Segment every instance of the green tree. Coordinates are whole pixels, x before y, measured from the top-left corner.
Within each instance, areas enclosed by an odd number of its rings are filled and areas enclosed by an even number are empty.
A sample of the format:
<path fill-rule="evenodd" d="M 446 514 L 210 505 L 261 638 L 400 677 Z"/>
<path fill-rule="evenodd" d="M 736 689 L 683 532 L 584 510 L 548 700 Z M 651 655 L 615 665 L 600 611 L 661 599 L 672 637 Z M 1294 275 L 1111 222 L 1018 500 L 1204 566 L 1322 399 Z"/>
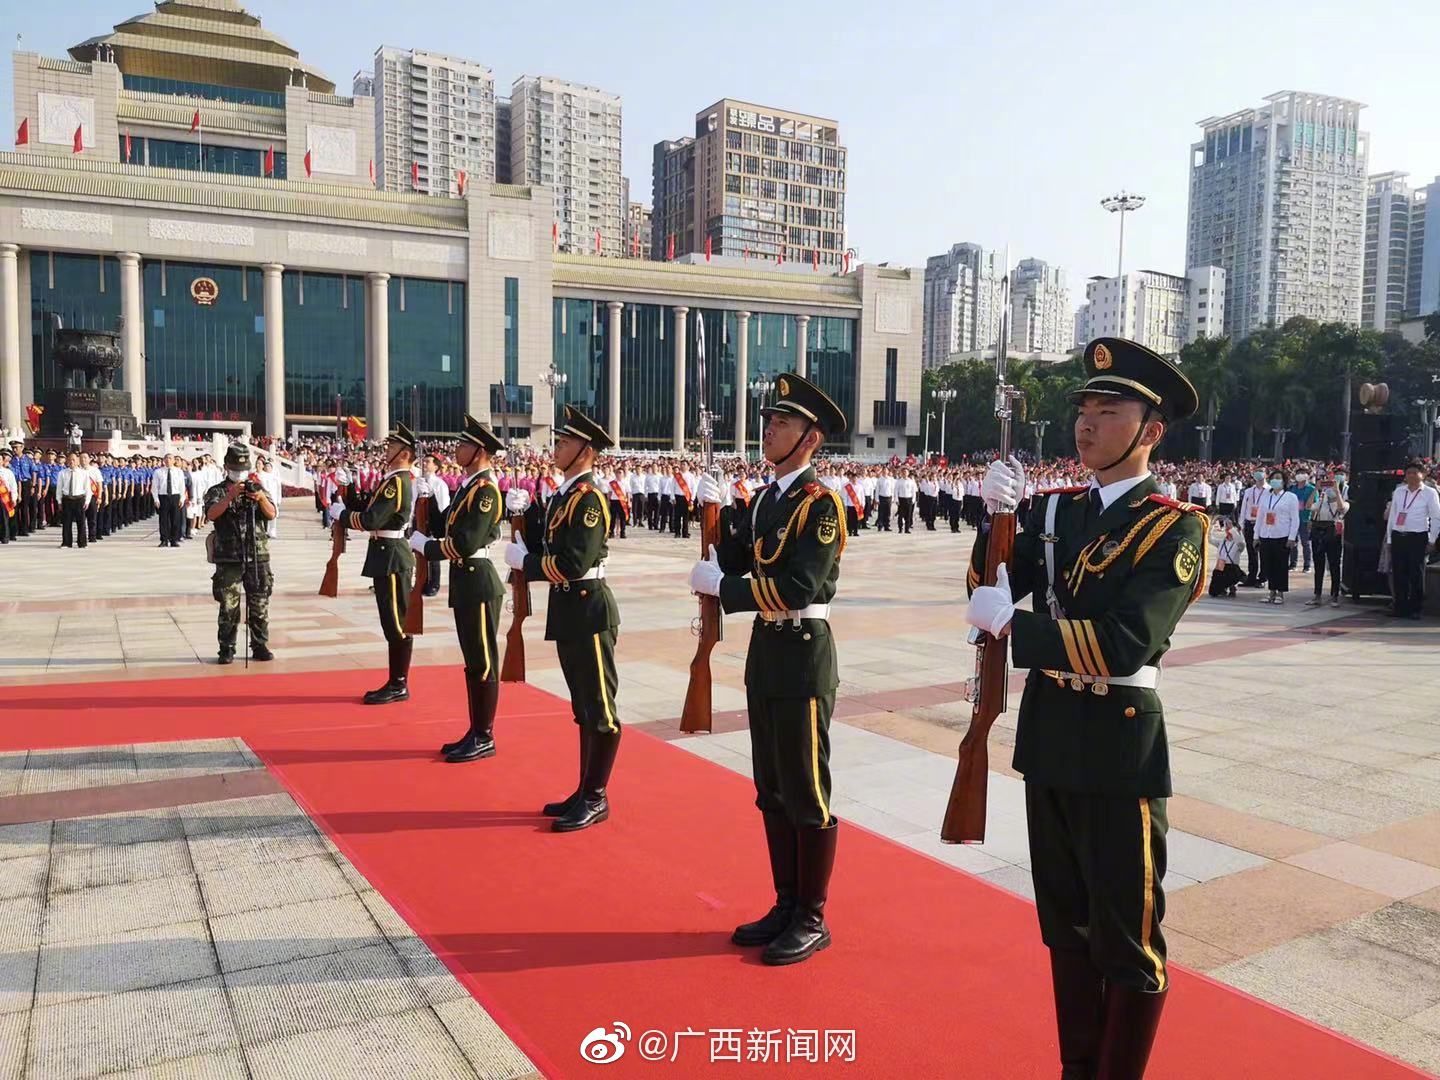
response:
<path fill-rule="evenodd" d="M 1237 389 L 1239 380 L 1231 359 L 1231 344 L 1228 337 L 1200 338 L 1182 348 L 1179 355 L 1180 368 L 1195 387 L 1205 416 L 1205 425 L 1209 430 L 1202 433 L 1200 457 L 1208 462 L 1213 455 L 1213 436 L 1220 408 Z"/>

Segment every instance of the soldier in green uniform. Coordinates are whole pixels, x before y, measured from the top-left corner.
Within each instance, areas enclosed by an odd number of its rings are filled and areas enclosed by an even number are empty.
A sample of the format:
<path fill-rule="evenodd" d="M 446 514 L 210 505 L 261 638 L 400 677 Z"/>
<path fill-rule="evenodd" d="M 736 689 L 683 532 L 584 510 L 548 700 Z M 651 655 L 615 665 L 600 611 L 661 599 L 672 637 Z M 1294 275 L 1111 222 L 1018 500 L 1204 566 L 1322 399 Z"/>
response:
<path fill-rule="evenodd" d="M 1180 619 L 1204 586 L 1207 520 L 1199 508 L 1161 496 L 1149 470 L 1149 457 L 1170 423 L 1191 416 L 1197 409 L 1197 393 L 1182 373 L 1162 357 L 1127 339 L 1101 338 L 1084 352 L 1088 381 L 1070 396 L 1079 408 L 1074 429 L 1079 458 L 1095 477 L 1085 486 L 1037 495 L 1011 558 L 994 586 L 982 586 L 989 519 L 978 535 L 969 575 L 969 623 L 998 637 L 1008 636 L 1014 665 L 1030 669 L 1017 721 L 1013 767 L 1024 776 L 1032 870 L 1041 935 L 1049 949 L 1062 1065 L 1065 1080 L 1139 1078 L 1144 1073 L 1169 984 L 1163 935 L 1166 805 L 1171 786 L 1162 704 L 1157 691 L 1160 660 Z M 1023 472 L 1015 459 L 992 463 L 981 490 L 989 510 L 1014 508 L 1024 490 Z M 1033 612 L 1013 606 L 1028 593 L 1034 595 Z"/>
<path fill-rule="evenodd" d="M 497 637 L 500 611 L 504 601 L 504 587 L 487 553 L 504 521 L 504 501 L 491 472 L 492 457 L 504 444 L 485 426 L 467 413 L 455 453 L 457 461 L 466 471 L 466 478 L 450 500 L 440 531 L 444 537 L 438 540 L 416 531 L 409 542 L 416 555 L 429 561 L 447 559 L 450 566 L 448 595 L 464 660 L 470 727 L 463 738 L 440 747 L 445 760 L 456 764 L 495 756 L 493 730 L 500 685 L 500 660 Z"/>
<path fill-rule="evenodd" d="M 829 603 L 835 594 L 846 537 L 845 516 L 837 494 L 820 482 L 810 460 L 827 438 L 846 431 L 845 413 L 818 387 L 797 375 L 778 376 L 776 404 L 761 410 L 766 419 L 762 451 L 775 468 L 776 482 L 757 491 L 749 506 L 722 510 L 721 545 L 691 570 L 690 585 L 694 592 L 718 596 L 725 612 L 755 612 L 745 676 L 757 807 L 763 816 L 776 899 L 772 909 L 759 920 L 737 927 L 731 940 L 743 946 L 765 946 L 762 961 L 774 965 L 798 963 L 831 944 L 824 913 L 835 855 L 838 822 L 831 812 L 829 727 L 838 679 L 835 649 L 828 621 Z M 698 483 L 701 502 L 720 503 L 720 485 L 708 475 Z"/>
<path fill-rule="evenodd" d="M 379 617 L 389 650 L 389 678 L 384 685 L 365 694 L 363 700 L 369 706 L 408 700 L 408 674 L 414 641 L 403 629 L 415 560 L 404 531 L 412 515 L 413 465 L 417 448 L 416 436 L 403 424 L 397 424 L 397 429 L 386 438 L 385 450 L 387 471 L 363 510 L 347 512 L 343 527 L 371 533 L 362 574 L 373 580 Z"/>
<path fill-rule="evenodd" d="M 212 579 L 212 594 L 220 606 L 218 621 L 218 664 L 227 665 L 234 661 L 242 588 L 245 594 L 252 657 L 259 662 L 274 659 L 268 647 L 268 602 L 273 588 L 268 549 L 267 523 L 276 516 L 276 510 L 265 491 L 251 481 L 251 459 L 249 447 L 239 442 L 230 444 L 224 458 L 227 479 L 207 489 L 203 504 L 204 514 L 215 530 L 210 540 L 215 570 Z"/>
<path fill-rule="evenodd" d="M 512 489 L 507 503 L 513 510 L 526 512 L 525 540 L 506 545 L 506 565 L 523 572 L 527 581 L 550 582 L 545 639 L 554 641 L 579 731 L 580 781 L 577 790 L 565 800 L 545 805 L 542 812 L 556 819 L 552 827 L 559 832 L 577 831 L 608 819 L 607 786 L 622 734 L 616 709 L 617 675 L 613 656 L 620 620 L 617 606 L 605 578 L 609 506 L 591 471 L 598 455 L 613 445 L 605 430 L 578 410 L 566 404 L 563 423 L 556 433 L 554 459 L 565 478 L 546 505 L 526 505 L 524 489 Z"/>

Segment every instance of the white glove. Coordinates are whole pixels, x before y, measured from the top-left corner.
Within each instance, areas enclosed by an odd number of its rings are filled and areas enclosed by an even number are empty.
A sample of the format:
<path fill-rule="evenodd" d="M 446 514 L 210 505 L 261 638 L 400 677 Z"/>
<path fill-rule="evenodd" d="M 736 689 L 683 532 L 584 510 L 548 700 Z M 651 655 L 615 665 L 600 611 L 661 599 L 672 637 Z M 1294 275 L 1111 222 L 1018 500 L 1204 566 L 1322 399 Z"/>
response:
<path fill-rule="evenodd" d="M 1006 463 L 999 460 L 992 461 L 982 482 L 981 493 L 987 508 L 991 513 L 1012 511 L 1017 507 L 1025 485 L 1025 475 L 1023 467 L 1017 458 L 1012 455 Z"/>
<path fill-rule="evenodd" d="M 1006 566 L 1002 562 L 997 571 L 997 580 L 995 586 L 981 586 L 974 591 L 970 598 L 966 613 L 966 619 L 969 624 L 998 638 L 1008 627 L 1015 611 Z"/>
<path fill-rule="evenodd" d="M 418 531 L 414 531 L 410 537 L 410 546 L 412 550 L 423 555 L 429 537 Z"/>
<path fill-rule="evenodd" d="M 504 560 L 507 566 L 515 570 L 523 570 L 525 557 L 529 553 L 523 542 L 511 542 L 506 545 L 504 556 Z"/>
<path fill-rule="evenodd" d="M 695 563 L 690 573 L 689 580 L 690 589 L 694 593 L 718 597 L 721 583 L 725 575 L 718 563 L 718 557 L 715 546 L 711 544 L 707 558 Z"/>
<path fill-rule="evenodd" d="M 506 494 L 505 508 L 512 514 L 523 514 L 530 504 L 530 495 L 524 488 L 513 488 Z"/>
<path fill-rule="evenodd" d="M 700 503 L 719 505 L 723 502 L 723 494 L 719 483 L 711 474 L 702 474 L 698 480 L 697 498 Z"/>

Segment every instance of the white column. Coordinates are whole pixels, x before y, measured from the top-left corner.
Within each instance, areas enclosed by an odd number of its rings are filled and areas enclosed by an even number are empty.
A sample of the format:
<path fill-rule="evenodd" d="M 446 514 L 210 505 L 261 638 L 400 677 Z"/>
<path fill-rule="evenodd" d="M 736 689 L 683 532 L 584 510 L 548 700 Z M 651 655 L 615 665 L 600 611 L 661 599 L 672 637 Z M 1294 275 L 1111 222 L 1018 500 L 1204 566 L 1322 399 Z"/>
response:
<path fill-rule="evenodd" d="M 262 265 L 265 366 L 265 429 L 267 434 L 283 439 L 285 434 L 285 383 L 283 265 L 275 262 Z"/>
<path fill-rule="evenodd" d="M 808 378 L 808 356 L 807 351 L 809 315 L 796 315 L 796 342 L 795 373 L 804 378 Z"/>
<path fill-rule="evenodd" d="M 372 273 L 367 276 L 369 287 L 368 316 L 371 332 L 370 338 L 371 354 L 368 358 L 366 392 L 368 423 L 368 438 L 383 441 L 390 431 L 389 402 L 390 393 L 389 378 L 388 329 L 388 273 Z"/>
<path fill-rule="evenodd" d="M 121 267 L 121 311 L 123 326 L 121 342 L 123 387 L 130 395 L 133 412 L 140 425 L 146 422 L 146 380 L 144 350 L 144 326 L 142 310 L 141 256 L 134 252 L 119 252 L 118 257 Z"/>
<path fill-rule="evenodd" d="M 748 378 L 748 326 L 751 313 L 747 311 L 738 311 L 737 316 L 737 337 L 735 379 L 735 453 L 745 456 L 748 431 L 748 403 L 749 399 Z"/>
<path fill-rule="evenodd" d="M 610 300 L 607 304 L 608 320 L 608 392 L 608 434 L 618 449 L 620 443 L 621 413 L 621 340 L 622 330 L 621 315 L 624 303 Z"/>
<path fill-rule="evenodd" d="M 676 451 L 683 451 L 685 443 L 686 393 L 687 376 L 686 365 L 687 319 L 688 307 L 677 306 L 673 308 L 675 318 L 674 323 L 674 403 L 672 447 Z"/>
<path fill-rule="evenodd" d="M 26 432 L 20 386 L 20 311 L 18 277 L 18 245 L 4 242 L 0 247 L 0 426 Z"/>

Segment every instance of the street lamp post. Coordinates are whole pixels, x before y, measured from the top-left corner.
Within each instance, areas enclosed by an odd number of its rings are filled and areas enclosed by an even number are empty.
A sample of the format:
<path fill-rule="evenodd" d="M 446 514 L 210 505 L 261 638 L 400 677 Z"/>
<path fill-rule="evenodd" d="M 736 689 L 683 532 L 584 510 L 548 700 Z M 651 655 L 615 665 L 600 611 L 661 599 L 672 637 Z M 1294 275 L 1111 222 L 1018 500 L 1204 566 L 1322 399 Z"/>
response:
<path fill-rule="evenodd" d="M 757 376 L 748 383 L 749 392 L 755 399 L 757 417 L 769 394 L 774 388 L 774 381 L 764 376 Z M 757 432 L 756 438 L 757 454 L 761 445 L 762 435 L 758 422 L 756 426 Z M 748 457 L 748 447 L 741 447 L 740 450 L 743 456 Z"/>
<path fill-rule="evenodd" d="M 1043 441 L 1046 429 L 1051 421 L 1043 420 L 1030 421 L 1030 425 L 1035 429 L 1036 439 L 1036 455 L 1037 463 L 1043 460 Z"/>
<path fill-rule="evenodd" d="M 1146 200 L 1144 196 L 1128 192 L 1122 190 L 1116 194 L 1101 199 L 1101 206 L 1108 211 L 1120 214 L 1119 251 L 1117 267 L 1117 279 L 1123 277 L 1123 259 L 1125 214 L 1140 209 L 1144 205 Z"/>
<path fill-rule="evenodd" d="M 924 434 L 924 447 L 921 460 L 928 463 L 929 457 L 929 443 L 930 423 L 934 416 L 934 411 L 927 411 L 925 415 Z"/>
<path fill-rule="evenodd" d="M 1197 426 L 1197 431 L 1202 435 L 1202 461 L 1208 462 L 1211 458 L 1213 432 L 1216 426 L 1211 424 Z"/>
<path fill-rule="evenodd" d="M 568 379 L 567 374 L 559 371 L 552 362 L 549 368 L 541 374 L 540 379 L 550 388 L 552 396 L 552 422 L 550 426 L 550 448 L 553 455 L 554 443 L 555 413 L 554 406 L 560 402 L 556 391 L 564 387 Z"/>
<path fill-rule="evenodd" d="M 939 450 L 942 457 L 946 456 L 946 423 L 948 408 L 948 402 L 956 397 L 958 392 L 953 387 L 934 391 L 933 398 L 941 402 L 941 429 Z"/>
<path fill-rule="evenodd" d="M 1286 435 L 1292 430 L 1278 425 L 1272 429 L 1275 437 L 1273 452 L 1273 461 L 1277 463 L 1283 462 L 1283 448 Z"/>

